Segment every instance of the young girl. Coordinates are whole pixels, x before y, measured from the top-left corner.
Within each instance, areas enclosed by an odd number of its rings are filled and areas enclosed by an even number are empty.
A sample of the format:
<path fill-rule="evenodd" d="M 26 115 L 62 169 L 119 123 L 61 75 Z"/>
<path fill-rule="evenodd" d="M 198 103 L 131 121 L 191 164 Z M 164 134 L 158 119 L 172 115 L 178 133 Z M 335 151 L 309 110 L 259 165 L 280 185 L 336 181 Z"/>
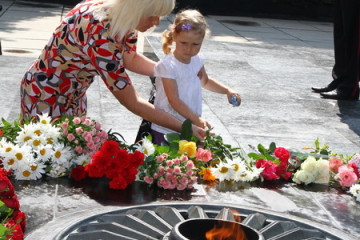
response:
<path fill-rule="evenodd" d="M 214 92 L 222 94 L 226 94 L 229 101 L 231 104 L 231 98 L 235 97 L 239 105 L 241 100 L 240 95 L 230 88 L 209 77 L 206 72 L 204 65 L 204 60 L 198 55 L 204 39 L 208 30 L 208 26 L 204 16 L 196 10 L 184 10 L 176 15 L 173 25 L 163 33 L 163 50 L 166 56 L 156 64 L 154 72 L 156 79 L 156 96 L 154 104 L 156 107 L 172 115 L 181 121 L 186 119 L 190 119 L 192 123 L 202 128 L 210 128 L 210 124 L 206 120 L 201 117 L 202 111 L 202 92 L 201 87 Z M 151 133 L 153 137 L 153 142 L 157 144 L 164 142 L 164 135 L 173 131 L 153 123 Z M 176 45 L 173 51 L 168 47 L 175 42 Z"/>

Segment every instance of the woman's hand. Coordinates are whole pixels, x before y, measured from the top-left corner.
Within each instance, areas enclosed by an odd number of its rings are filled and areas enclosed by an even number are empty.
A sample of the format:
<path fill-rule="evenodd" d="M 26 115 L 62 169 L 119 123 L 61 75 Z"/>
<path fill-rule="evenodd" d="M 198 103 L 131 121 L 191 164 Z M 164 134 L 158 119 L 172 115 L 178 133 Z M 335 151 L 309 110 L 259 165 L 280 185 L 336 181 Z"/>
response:
<path fill-rule="evenodd" d="M 193 124 L 192 125 L 192 131 L 194 136 L 197 137 L 201 142 L 206 136 L 206 130 L 197 126 Z"/>
<path fill-rule="evenodd" d="M 210 128 L 211 128 L 211 126 L 208 121 L 207 121 L 201 117 L 198 117 L 193 123 L 197 126 L 206 130 Z"/>
<path fill-rule="evenodd" d="M 226 92 L 228 100 L 228 101 L 231 105 L 232 104 L 231 97 L 234 96 L 236 97 L 238 103 L 237 107 L 238 106 L 241 104 L 241 98 L 240 94 L 239 94 L 233 90 L 232 89 L 228 89 L 227 94 Z"/>

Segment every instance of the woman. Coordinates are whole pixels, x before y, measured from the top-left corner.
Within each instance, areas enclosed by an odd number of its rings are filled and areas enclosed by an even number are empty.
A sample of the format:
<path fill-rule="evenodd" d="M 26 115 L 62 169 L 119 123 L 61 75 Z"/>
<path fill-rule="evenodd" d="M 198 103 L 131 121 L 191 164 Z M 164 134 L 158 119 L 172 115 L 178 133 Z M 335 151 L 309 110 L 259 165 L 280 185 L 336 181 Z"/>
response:
<path fill-rule="evenodd" d="M 145 119 L 176 131 L 180 131 L 182 123 L 175 118 L 156 108 L 138 96 L 125 70 L 126 69 L 143 75 L 152 76 L 155 63 L 141 54 L 136 53 L 137 31 L 144 32 L 154 26 L 159 24 L 159 17 L 167 15 L 173 10 L 175 0 L 88 0 L 79 4 L 67 14 L 55 31 L 39 57 L 25 74 L 21 84 L 21 117 L 30 118 L 42 113 L 47 113 L 54 118 L 64 115 L 73 115 L 77 116 L 86 114 L 86 91 L 97 74 L 101 77 L 110 91 L 119 101 L 123 105 L 131 111 Z M 204 129 L 193 126 L 194 134 L 199 137 L 204 135 Z"/>

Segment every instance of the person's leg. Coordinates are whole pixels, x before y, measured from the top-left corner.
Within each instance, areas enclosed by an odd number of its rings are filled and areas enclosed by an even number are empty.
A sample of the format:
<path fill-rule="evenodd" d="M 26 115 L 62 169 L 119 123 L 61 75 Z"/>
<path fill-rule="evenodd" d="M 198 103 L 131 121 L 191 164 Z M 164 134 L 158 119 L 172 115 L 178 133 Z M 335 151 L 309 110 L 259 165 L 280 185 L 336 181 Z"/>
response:
<path fill-rule="evenodd" d="M 359 79 L 359 24 L 360 4 L 358 0 L 339 0 L 339 7 L 342 13 L 341 18 L 337 20 L 342 23 L 334 26 L 335 59 L 334 73 L 340 80 L 337 86 L 337 94 L 322 94 L 322 96 L 326 98 L 355 100 L 359 98 L 359 87 L 358 83 Z"/>
<path fill-rule="evenodd" d="M 335 0 L 334 5 L 333 31 L 334 51 L 335 59 L 335 63 L 332 71 L 332 75 L 333 81 L 329 83 L 326 87 L 312 87 L 312 90 L 317 93 L 328 92 L 335 90 L 341 80 L 341 75 L 342 69 L 340 65 L 340 63 L 345 61 L 339 61 L 344 57 L 343 55 L 344 49 L 343 26 L 343 12 L 341 6 L 341 0 Z"/>

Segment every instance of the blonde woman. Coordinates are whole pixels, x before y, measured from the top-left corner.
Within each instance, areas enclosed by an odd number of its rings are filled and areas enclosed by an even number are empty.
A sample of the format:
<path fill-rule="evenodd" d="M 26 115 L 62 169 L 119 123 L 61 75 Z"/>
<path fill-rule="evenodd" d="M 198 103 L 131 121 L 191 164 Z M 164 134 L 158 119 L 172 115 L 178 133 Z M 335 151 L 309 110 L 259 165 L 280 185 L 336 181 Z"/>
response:
<path fill-rule="evenodd" d="M 54 118 L 64 115 L 71 115 L 78 116 L 86 114 L 86 91 L 97 75 L 101 77 L 108 88 L 121 104 L 134 113 L 145 119 L 176 131 L 180 131 L 182 122 L 170 115 L 156 108 L 139 97 L 128 76 L 126 70 L 153 77 L 155 62 L 136 52 L 137 32 L 144 32 L 154 26 L 159 24 L 159 18 L 168 14 L 173 10 L 175 0 L 89 0 L 78 4 L 68 13 L 54 32 L 52 37 L 41 53 L 40 57 L 36 60 L 25 74 L 21 83 L 21 117 L 30 118 L 42 113 L 47 113 Z M 204 130 L 195 126 L 193 130 L 198 137 L 204 134 Z"/>

